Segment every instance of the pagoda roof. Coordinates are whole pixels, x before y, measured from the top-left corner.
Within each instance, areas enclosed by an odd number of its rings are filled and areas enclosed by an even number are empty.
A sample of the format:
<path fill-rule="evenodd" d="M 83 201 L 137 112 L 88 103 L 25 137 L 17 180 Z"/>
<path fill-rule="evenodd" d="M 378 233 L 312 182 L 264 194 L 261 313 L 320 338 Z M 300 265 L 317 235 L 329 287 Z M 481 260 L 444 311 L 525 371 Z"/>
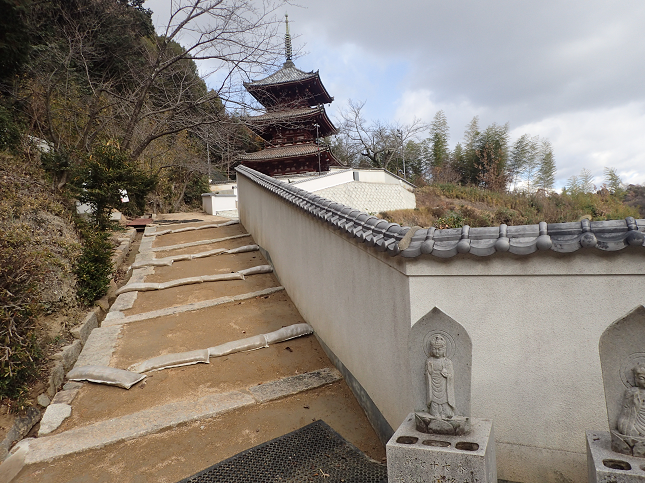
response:
<path fill-rule="evenodd" d="M 319 77 L 318 71 L 314 72 L 305 72 L 295 67 L 295 64 L 291 61 L 286 61 L 281 69 L 265 78 L 256 81 L 254 80 L 243 85 L 246 87 L 265 86 L 293 82 L 300 82 L 318 77 Z"/>
<path fill-rule="evenodd" d="M 328 93 L 321 80 L 318 71 L 313 72 L 305 72 L 297 68 L 291 60 L 287 60 L 281 69 L 265 78 L 264 79 L 256 80 L 243 84 L 249 93 L 264 105 L 268 101 L 267 93 L 271 91 L 275 91 L 293 84 L 299 84 L 312 83 L 310 96 L 315 104 L 325 104 L 333 102 L 333 97 Z M 279 97 L 274 95 L 269 97 Z"/>
<path fill-rule="evenodd" d="M 329 150 L 327 147 L 320 147 L 315 144 L 308 143 L 306 144 L 299 144 L 273 147 L 269 147 L 257 152 L 241 154 L 238 159 L 241 161 L 258 161 L 293 157 L 310 155 L 318 153 L 319 149 L 321 153 Z"/>
<path fill-rule="evenodd" d="M 320 119 L 321 127 L 321 133 L 322 137 L 332 134 L 337 134 L 338 130 L 333 124 L 327 115 L 324 105 L 313 108 L 308 107 L 302 108 L 281 110 L 277 111 L 270 111 L 260 115 L 247 117 L 247 121 L 251 124 L 263 126 L 283 122 L 303 120 L 314 117 Z"/>

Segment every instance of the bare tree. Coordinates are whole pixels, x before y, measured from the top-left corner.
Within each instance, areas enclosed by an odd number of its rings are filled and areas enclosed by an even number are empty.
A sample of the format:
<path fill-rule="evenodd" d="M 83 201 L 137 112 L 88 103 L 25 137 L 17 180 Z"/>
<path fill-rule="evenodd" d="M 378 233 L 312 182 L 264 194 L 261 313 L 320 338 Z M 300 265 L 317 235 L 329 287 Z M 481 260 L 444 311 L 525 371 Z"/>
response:
<path fill-rule="evenodd" d="M 386 123 L 377 120 L 367 123 L 361 112 L 366 102 L 357 102 L 350 100 L 348 107 L 340 112 L 340 135 L 341 141 L 336 144 L 345 148 L 346 152 L 341 157 L 352 160 L 354 164 L 360 164 L 364 161 L 370 166 L 396 171 L 398 166 L 404 162 L 404 148 L 406 143 L 428 129 L 428 125 L 416 118 L 411 124 L 404 124 L 396 122 Z"/>
<path fill-rule="evenodd" d="M 226 108 L 244 103 L 241 82 L 274 66 L 283 46 L 277 31 L 279 24 L 275 14 L 282 0 L 171 0 L 169 21 L 160 34 L 142 31 L 140 6 L 108 0 L 70 0 L 70 2 L 54 2 L 49 13 L 62 32 L 66 42 L 43 46 L 39 61 L 33 65 L 40 70 L 31 90 L 42 102 L 33 104 L 38 129 L 58 147 L 69 151 L 89 151 L 97 138 L 116 138 L 133 161 L 138 159 L 151 144 L 164 137 L 205 128 L 216 130 L 233 122 Z M 127 53 L 115 48 L 106 50 L 105 44 L 112 41 L 110 28 L 119 30 L 120 37 L 130 35 Z M 203 66 L 203 73 L 213 88 L 209 89 L 197 69 L 196 60 Z"/>

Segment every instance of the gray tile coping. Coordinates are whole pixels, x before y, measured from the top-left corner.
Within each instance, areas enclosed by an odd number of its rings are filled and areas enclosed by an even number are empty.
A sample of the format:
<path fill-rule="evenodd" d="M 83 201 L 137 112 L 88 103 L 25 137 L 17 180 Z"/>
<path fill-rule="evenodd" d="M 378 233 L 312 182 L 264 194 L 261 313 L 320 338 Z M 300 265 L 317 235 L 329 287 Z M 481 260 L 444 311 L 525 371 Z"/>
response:
<path fill-rule="evenodd" d="M 155 433 L 187 422 L 215 417 L 229 411 L 291 395 L 332 383 L 342 378 L 334 368 L 325 368 L 319 370 L 282 379 L 250 388 L 246 391 L 236 391 L 207 395 L 195 400 L 183 400 L 157 406 L 123 416 L 72 429 L 55 435 L 20 441 L 19 446 L 28 445 L 29 448 L 25 459 L 25 465 L 50 461 L 60 457 L 93 449 L 98 449 L 114 443 L 125 441 Z"/>
<path fill-rule="evenodd" d="M 498 252 L 508 252 L 519 255 L 527 255 L 540 250 L 551 250 L 562 253 L 574 252 L 582 248 L 595 248 L 605 251 L 617 251 L 629 246 L 645 246 L 645 220 L 628 217 L 624 220 L 597 221 L 593 222 L 585 219 L 579 222 L 548 224 L 544 222 L 535 225 L 509 226 L 471 228 L 467 225 L 461 228 L 439 230 L 434 228 L 403 227 L 339 203 L 334 202 L 263 174 L 244 166 L 238 166 L 235 171 L 292 204 L 369 246 L 393 256 L 412 258 L 430 254 L 440 258 L 449 258 L 461 253 L 468 253 L 478 256 L 488 256 Z"/>

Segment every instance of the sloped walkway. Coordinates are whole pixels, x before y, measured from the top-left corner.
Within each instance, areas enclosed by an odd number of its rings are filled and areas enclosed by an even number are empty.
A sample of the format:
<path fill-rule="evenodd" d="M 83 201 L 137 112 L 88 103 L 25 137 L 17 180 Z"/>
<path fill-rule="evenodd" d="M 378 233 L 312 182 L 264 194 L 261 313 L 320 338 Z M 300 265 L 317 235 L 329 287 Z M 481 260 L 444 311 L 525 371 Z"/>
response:
<path fill-rule="evenodd" d="M 380 462 L 385 451 L 358 404 L 312 334 L 261 349 L 211 358 L 210 362 L 150 372 L 145 379 L 128 390 L 85 382 L 71 403 L 72 413 L 55 432 L 31 441 L 25 466 L 13 482 L 176 482 L 240 452 L 321 419 L 366 454 Z M 93 332 L 77 364 L 100 362 L 122 369 L 152 357 L 207 348 L 305 322 L 272 273 L 259 273 L 240 279 L 202 282 L 145 292 L 126 292 L 119 296 L 103 326 Z M 230 249 L 255 244 L 240 223 L 187 231 L 180 229 L 225 223 L 231 219 L 192 213 L 164 215 L 155 230 L 181 230 L 156 236 L 148 228 L 137 262 L 183 254 L 196 254 L 221 248 Z M 159 282 L 229 273 L 268 264 L 258 250 L 173 261 L 171 265 L 135 269 L 131 282 Z"/>

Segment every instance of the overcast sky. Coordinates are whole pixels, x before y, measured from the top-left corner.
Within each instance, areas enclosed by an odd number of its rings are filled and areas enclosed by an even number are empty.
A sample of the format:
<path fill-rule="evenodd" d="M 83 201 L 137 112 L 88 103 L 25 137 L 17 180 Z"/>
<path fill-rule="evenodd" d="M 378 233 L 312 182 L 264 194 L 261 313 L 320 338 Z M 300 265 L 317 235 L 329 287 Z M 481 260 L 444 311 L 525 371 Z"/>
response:
<path fill-rule="evenodd" d="M 568 178 L 586 168 L 597 176 L 596 184 L 602 183 L 603 167 L 615 167 L 625 183 L 645 183 L 645 2 L 638 0 L 615 2 L 589 0 L 551 1 L 498 0 L 477 2 L 461 0 L 300 0 L 300 6 L 287 7 L 295 47 L 300 47 L 305 54 L 294 61 L 301 70 L 319 70 L 323 82 L 335 101 L 328 109 L 332 118 L 349 100 L 366 101 L 365 112 L 369 119 L 412 121 L 415 117 L 430 122 L 438 110 L 443 110 L 448 118 L 452 146 L 462 139 L 465 126 L 477 114 L 482 128 L 494 122 L 510 124 L 512 140 L 525 133 L 550 139 L 553 146 L 558 170 L 556 186 L 561 187 Z M 169 0 L 147 0 L 146 6 L 156 12 L 152 19 L 161 23 L 159 12 L 168 8 Z"/>

